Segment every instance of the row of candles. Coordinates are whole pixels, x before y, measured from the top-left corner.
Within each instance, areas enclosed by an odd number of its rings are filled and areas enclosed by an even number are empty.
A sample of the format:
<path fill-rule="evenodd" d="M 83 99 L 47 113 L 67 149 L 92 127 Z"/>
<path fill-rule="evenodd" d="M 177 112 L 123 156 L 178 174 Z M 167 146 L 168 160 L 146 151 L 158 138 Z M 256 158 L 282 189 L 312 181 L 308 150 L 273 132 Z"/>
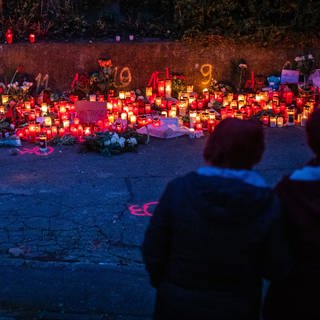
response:
<path fill-rule="evenodd" d="M 32 99 L 19 104 L 16 107 L 19 113 L 25 117 L 27 126 L 17 129 L 17 133 L 20 138 L 32 141 L 38 140 L 39 136 L 45 134 L 49 140 L 56 136 L 62 136 L 70 134 L 81 139 L 82 136 L 105 130 L 120 132 L 125 131 L 128 126 L 136 128 L 150 124 L 160 127 L 161 117 L 179 117 L 180 123 L 196 130 L 207 130 L 211 132 L 218 121 L 227 117 L 235 117 L 241 119 L 249 118 L 260 111 L 272 111 L 273 116 L 262 115 L 261 120 L 263 124 L 271 127 L 298 124 L 304 125 L 315 104 L 315 99 L 306 100 L 299 97 L 295 97 L 291 91 L 282 96 L 275 92 L 262 92 L 255 94 L 224 94 L 220 92 L 209 93 L 209 90 L 204 90 L 200 97 L 191 87 L 188 91 L 180 93 L 178 100 L 168 99 L 164 91 L 162 96 L 149 91 L 146 95 L 147 100 L 140 100 L 131 92 L 120 91 L 118 97 L 111 96 L 106 99 L 103 95 L 90 95 L 90 101 L 106 102 L 106 117 L 94 123 L 85 124 L 80 122 L 75 105 L 78 97 L 72 96 L 71 102 L 63 101 L 54 102 L 49 105 L 45 103 L 38 105 Z M 9 100 L 8 95 L 2 95 L 2 104 L 0 108 L 0 119 L 5 113 Z M 220 102 L 222 106 L 218 113 L 210 107 L 210 102 Z M 296 108 L 292 107 L 292 102 L 296 102 Z"/>
<path fill-rule="evenodd" d="M 5 34 L 6 41 L 8 44 L 12 44 L 13 42 L 14 33 L 13 33 L 12 29 L 7 29 L 6 33 Z M 30 33 L 29 36 L 29 41 L 31 44 L 35 43 L 35 40 L 36 38 L 34 33 Z"/>
<path fill-rule="evenodd" d="M 13 38 L 14 34 L 12 30 L 13 29 L 7 29 L 7 30 L 5 34 L 6 41 L 8 44 L 12 44 L 13 42 Z M 29 36 L 29 41 L 31 44 L 35 43 L 35 40 L 36 38 L 34 33 L 30 33 Z M 116 35 L 115 37 L 115 41 L 118 42 L 122 41 L 121 40 L 121 36 L 120 35 Z M 129 40 L 132 41 L 134 40 L 134 35 L 130 34 L 128 37 Z"/>

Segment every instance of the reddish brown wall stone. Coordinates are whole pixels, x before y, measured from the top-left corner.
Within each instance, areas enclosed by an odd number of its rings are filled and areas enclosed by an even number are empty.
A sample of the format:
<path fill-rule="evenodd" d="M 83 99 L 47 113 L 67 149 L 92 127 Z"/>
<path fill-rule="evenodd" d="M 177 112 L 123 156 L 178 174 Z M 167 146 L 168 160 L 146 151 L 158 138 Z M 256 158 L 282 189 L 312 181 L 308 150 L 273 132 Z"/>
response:
<path fill-rule="evenodd" d="M 36 75 L 49 73 L 49 87 L 53 89 L 62 90 L 68 89 L 76 72 L 84 70 L 90 73 L 98 69 L 97 58 L 102 55 L 111 57 L 114 66 L 118 66 L 118 75 L 123 67 L 129 67 L 132 74 L 132 82 L 126 89 L 138 88 L 145 89 L 153 71 L 159 71 L 164 72 L 167 66 L 171 72 L 181 72 L 187 76 L 190 83 L 201 87 L 202 76 L 199 71 L 202 64 L 212 64 L 215 80 L 231 80 L 231 60 L 243 58 L 247 62 L 249 69 L 266 76 L 275 71 L 280 72 L 284 63 L 288 60 L 292 61 L 301 51 L 297 48 L 288 49 L 284 48 L 264 48 L 251 45 L 239 46 L 232 43 L 210 44 L 205 45 L 199 44 L 190 44 L 179 42 L 128 42 L 122 43 L 102 42 L 100 43 L 36 43 L 32 45 L 28 43 L 15 43 L 11 45 L 4 44 L 0 46 L 0 74 L 5 74 L 8 80 L 19 64 L 23 64 L 27 72 Z"/>

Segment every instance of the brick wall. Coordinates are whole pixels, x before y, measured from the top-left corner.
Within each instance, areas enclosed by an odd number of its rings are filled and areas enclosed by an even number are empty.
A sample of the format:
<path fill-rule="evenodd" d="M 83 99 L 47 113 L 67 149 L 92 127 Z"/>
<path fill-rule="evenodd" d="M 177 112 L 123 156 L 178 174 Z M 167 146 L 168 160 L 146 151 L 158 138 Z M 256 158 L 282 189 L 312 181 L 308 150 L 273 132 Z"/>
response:
<path fill-rule="evenodd" d="M 128 67 L 132 78 L 131 82 L 125 89 L 140 88 L 144 90 L 153 71 L 159 71 L 164 72 L 167 66 L 171 72 L 180 72 L 187 76 L 191 84 L 201 87 L 208 77 L 200 73 L 203 65 L 208 64 L 212 65 L 213 75 L 218 80 L 238 81 L 232 76 L 231 67 L 231 60 L 242 58 L 246 60 L 250 71 L 266 76 L 276 72 L 280 72 L 283 65 L 287 60 L 293 61 L 294 57 L 301 52 L 298 48 L 265 48 L 249 45 L 241 46 L 226 42 L 220 43 L 205 43 L 159 42 L 123 42 L 117 43 L 111 42 L 87 43 L 36 43 L 32 45 L 28 43 L 14 43 L 10 45 L 0 45 L 0 72 L 8 81 L 19 64 L 23 64 L 27 72 L 36 75 L 49 73 L 49 87 L 60 91 L 68 89 L 76 72 L 83 70 L 91 73 L 99 69 L 97 59 L 101 55 L 111 57 L 113 65 L 117 67 L 116 84 L 120 85 L 120 74 L 124 67 Z M 207 67 L 202 70 L 205 75 L 210 71 Z"/>

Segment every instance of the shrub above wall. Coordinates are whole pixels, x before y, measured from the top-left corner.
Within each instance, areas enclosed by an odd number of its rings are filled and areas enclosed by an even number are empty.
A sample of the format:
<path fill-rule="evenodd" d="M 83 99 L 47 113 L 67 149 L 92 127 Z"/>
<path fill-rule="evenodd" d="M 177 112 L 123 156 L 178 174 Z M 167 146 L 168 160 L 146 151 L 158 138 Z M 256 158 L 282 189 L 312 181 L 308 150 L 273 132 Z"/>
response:
<path fill-rule="evenodd" d="M 118 34 L 125 38 L 131 33 L 140 38 L 151 37 L 166 40 L 197 39 L 204 35 L 212 35 L 221 36 L 243 42 L 257 43 L 261 45 L 298 42 L 306 44 L 310 39 L 319 33 L 320 6 L 319 2 L 302 0 L 288 1 L 241 1 L 237 0 L 205 1 L 183 0 L 148 0 L 137 2 L 125 0 L 53 0 L 49 1 L 37 0 L 7 0 L 0 1 L 1 29 L 3 36 L 8 28 L 12 29 L 17 40 L 27 40 L 30 32 L 35 33 L 36 37 L 42 40 L 57 40 L 62 41 L 78 39 L 100 39 L 113 38 Z"/>

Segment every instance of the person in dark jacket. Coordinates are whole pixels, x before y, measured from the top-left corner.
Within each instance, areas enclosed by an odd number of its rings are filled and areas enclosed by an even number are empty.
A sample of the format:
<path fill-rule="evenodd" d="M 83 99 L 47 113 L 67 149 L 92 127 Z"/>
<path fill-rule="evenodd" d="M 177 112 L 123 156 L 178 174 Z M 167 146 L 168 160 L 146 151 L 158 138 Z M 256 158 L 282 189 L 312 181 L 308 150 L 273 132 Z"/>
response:
<path fill-rule="evenodd" d="M 169 182 L 164 191 L 147 228 L 142 248 L 143 258 L 153 286 L 157 289 L 156 301 L 154 311 L 154 319 L 235 320 L 258 320 L 261 302 L 262 278 L 275 279 L 282 277 L 288 272 L 290 257 L 286 240 L 283 232 L 279 201 L 260 175 L 252 170 L 253 166 L 259 162 L 264 150 L 264 134 L 261 126 L 251 121 L 228 118 L 220 122 L 208 138 L 204 151 L 204 158 L 208 165 Z"/>
<path fill-rule="evenodd" d="M 292 251 L 295 262 L 295 266 L 289 276 L 284 280 L 272 283 L 269 289 L 265 305 L 264 316 L 265 319 L 316 320 L 320 319 L 319 297 L 320 279 L 320 108 L 312 113 L 306 124 L 306 133 L 308 144 L 314 153 L 315 158 L 302 168 L 294 171 L 291 175 L 283 178 L 275 188 L 283 203 L 285 212 L 285 219 L 287 226 L 289 238 L 292 246 Z"/>

